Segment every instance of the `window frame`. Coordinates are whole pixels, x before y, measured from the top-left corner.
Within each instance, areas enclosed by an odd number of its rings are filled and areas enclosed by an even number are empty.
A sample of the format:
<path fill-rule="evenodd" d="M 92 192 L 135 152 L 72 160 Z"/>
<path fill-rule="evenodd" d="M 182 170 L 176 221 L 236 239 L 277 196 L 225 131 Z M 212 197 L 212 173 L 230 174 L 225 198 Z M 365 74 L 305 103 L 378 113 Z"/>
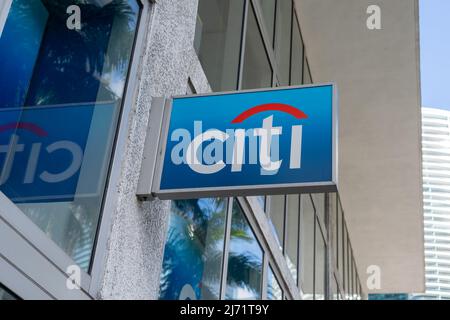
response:
<path fill-rule="evenodd" d="M 226 300 L 226 294 L 228 283 L 228 268 L 229 256 L 231 240 L 231 234 L 233 215 L 233 206 L 236 205 L 238 206 L 241 213 L 244 217 L 260 249 L 262 254 L 261 265 L 261 273 L 260 292 L 261 300 L 264 300 L 267 295 L 267 269 L 264 263 L 267 261 L 265 249 L 261 243 L 261 240 L 250 221 L 248 213 L 244 209 L 239 199 L 234 197 L 227 198 L 227 202 L 225 236 L 224 249 L 222 261 L 222 266 L 220 294 L 219 299 L 222 300 Z"/>
<path fill-rule="evenodd" d="M 241 35 L 241 47 L 239 67 L 238 74 L 238 79 L 237 90 L 243 90 L 243 85 L 246 47 L 248 27 L 249 17 L 250 14 L 254 15 L 256 23 L 264 49 L 264 52 L 267 59 L 268 65 L 271 70 L 271 77 L 272 79 L 270 88 L 276 86 L 277 81 L 276 76 L 278 74 L 277 67 L 273 64 L 275 63 L 275 59 L 273 50 L 270 46 L 269 37 L 266 28 L 263 15 L 262 10 L 257 0 L 245 0 L 244 8 L 244 12 L 243 31 Z"/>
<path fill-rule="evenodd" d="M 275 56 L 274 48 L 271 45 L 271 41 L 265 20 L 263 10 L 260 5 L 259 0 L 247 0 L 248 10 L 253 10 L 256 20 L 258 28 L 263 44 L 269 65 L 272 71 L 272 87 L 276 85 L 278 81 L 277 75 L 279 74 Z M 274 19 L 274 29 L 275 31 L 277 9 L 277 5 L 275 2 Z M 246 34 L 243 34 L 243 40 L 242 51 L 245 57 L 245 42 Z M 248 21 L 248 12 L 246 12 L 244 24 L 247 25 Z M 240 78 L 239 85 L 239 89 L 242 90 L 242 78 Z M 242 60 L 242 66 L 246 63 Z M 275 38 L 275 32 L 274 35 Z M 274 41 L 274 39 L 271 40 Z"/>
<path fill-rule="evenodd" d="M 3 31 L 10 9 L 13 0 L 2 0 L 2 3 L 0 3 L 0 38 L 1 36 Z"/>
<path fill-rule="evenodd" d="M 328 243 L 325 235 L 323 231 L 320 226 L 320 219 L 317 214 L 316 208 L 314 209 L 315 215 L 314 220 L 314 277 L 313 286 L 314 296 L 314 300 L 317 300 L 318 292 L 316 291 L 317 287 L 318 271 L 320 271 L 323 275 L 323 294 L 324 300 L 327 300 L 327 280 L 328 276 L 327 273 L 328 251 Z M 319 251 L 318 250 L 318 245 L 317 238 L 323 242 L 324 249 L 323 256 L 323 264 L 324 270 L 318 270 L 318 265 L 317 261 Z"/>
<path fill-rule="evenodd" d="M 266 275 L 266 280 L 265 278 L 266 282 L 271 271 L 272 273 L 272 275 L 275 280 L 281 291 L 281 299 L 279 300 L 283 300 L 285 299 L 285 295 L 282 287 L 280 284 L 280 282 L 275 274 L 273 270 L 274 268 L 272 264 L 270 263 L 269 263 Z M 268 300 L 267 295 L 268 288 L 269 288 L 267 283 L 267 286 L 264 286 L 267 288 L 266 293 L 266 300 Z M 276 301 L 276 299 L 271 299 L 274 301 Z"/>
<path fill-rule="evenodd" d="M 293 52 L 294 45 L 293 47 L 294 29 L 296 29 L 299 31 L 299 35 L 301 40 L 301 75 L 301 85 L 304 85 L 304 73 L 305 63 L 306 51 L 306 47 L 304 43 L 302 31 L 300 25 L 298 14 L 297 14 L 295 2 L 294 2 L 292 7 L 293 7 L 291 26 L 291 39 L 290 68 L 289 81 L 290 85 L 294 85 L 293 82 L 292 65 L 294 50 Z"/>
<path fill-rule="evenodd" d="M 301 219 L 300 215 L 301 211 L 301 194 L 292 194 L 288 195 L 285 195 L 285 201 L 284 224 L 284 235 L 283 252 L 285 256 L 285 259 L 290 259 L 288 249 L 288 245 L 287 245 L 289 238 L 288 228 L 289 202 L 289 196 L 297 196 L 296 202 L 297 210 L 297 225 L 296 244 L 295 242 L 296 248 L 295 252 L 296 256 L 296 262 L 295 266 L 296 270 L 296 279 L 294 279 L 298 287 L 300 286 L 299 272 L 301 256 L 300 255 L 300 227 Z"/>
<path fill-rule="evenodd" d="M 265 211 L 267 215 L 267 217 L 270 223 L 271 223 L 276 234 L 276 238 L 278 239 L 281 249 L 282 253 L 286 253 L 287 229 L 287 195 L 275 195 L 273 196 L 268 196 L 268 202 L 269 204 Z M 282 203 L 283 208 L 282 211 L 282 216 L 280 219 L 282 224 L 281 229 L 282 230 L 278 230 L 277 225 L 273 222 L 272 215 L 276 213 L 271 212 L 273 208 L 272 206 L 274 197 L 278 197 L 283 198 Z M 278 232 L 280 232 L 283 234 L 278 234 Z"/>
<path fill-rule="evenodd" d="M 309 199 L 312 210 L 313 227 L 312 240 L 312 248 L 313 252 L 312 257 L 312 262 L 313 264 L 311 278 L 312 276 L 312 285 L 311 292 L 308 292 L 308 295 L 314 299 L 315 292 L 315 273 L 316 269 L 315 265 L 316 245 L 316 211 L 313 200 L 310 194 L 299 194 L 299 228 L 298 251 L 299 258 L 298 261 L 298 276 L 298 286 L 300 290 L 303 298 L 305 294 L 303 288 L 306 286 L 302 280 L 303 274 L 305 271 L 302 267 L 302 262 L 304 258 L 302 235 L 302 222 L 304 222 L 303 213 L 304 215 L 305 211 L 303 211 L 302 204 L 303 204 L 302 199 L 303 196 Z"/>
<path fill-rule="evenodd" d="M 266 299 L 267 295 L 267 277 L 269 264 L 270 266 L 271 264 L 273 273 L 278 281 L 283 293 L 284 298 L 296 300 L 300 299 L 301 294 L 293 277 L 292 276 L 287 264 L 284 254 L 280 249 L 277 240 L 272 232 L 265 212 L 261 208 L 256 199 L 249 197 L 237 197 L 236 199 L 241 207 L 259 243 L 263 251 L 263 271 L 262 275 L 263 279 L 262 284 L 262 300 Z"/>

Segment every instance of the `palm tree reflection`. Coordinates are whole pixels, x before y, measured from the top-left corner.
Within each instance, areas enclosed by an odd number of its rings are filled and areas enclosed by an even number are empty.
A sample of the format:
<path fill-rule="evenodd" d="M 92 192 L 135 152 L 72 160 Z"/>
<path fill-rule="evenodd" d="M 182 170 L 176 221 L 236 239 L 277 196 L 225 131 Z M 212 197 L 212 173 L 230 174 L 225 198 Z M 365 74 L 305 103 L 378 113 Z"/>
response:
<path fill-rule="evenodd" d="M 53 104 L 110 101 L 116 101 L 122 98 L 138 17 L 138 7 L 136 1 L 116 0 L 108 2 L 103 6 L 96 5 L 100 1 L 66 0 L 41 0 L 49 14 L 46 31 L 43 38 L 39 55 L 27 99 L 26 105 L 48 105 Z M 66 11 L 67 7 L 74 4 L 79 5 L 81 10 L 81 30 L 70 30 L 65 27 L 68 15 Z"/>
<path fill-rule="evenodd" d="M 18 67 L 16 98 L 12 100 L 13 105 L 8 104 L 0 107 L 32 107 L 38 105 L 69 105 L 73 107 L 86 104 L 94 106 L 99 102 L 112 101 L 115 123 L 118 116 L 139 17 L 138 0 L 14 0 L 13 8 L 7 21 L 12 21 L 10 28 L 13 35 L 19 38 L 17 48 L 7 48 L 12 55 L 18 57 L 17 62 L 32 60 L 29 73 Z M 46 202 L 21 204 L 22 211 L 68 254 L 87 271 L 89 264 L 103 197 L 101 192 L 93 196 L 78 198 L 77 193 L 73 195 L 74 201 L 64 202 L 60 199 Z M 81 30 L 70 30 L 66 27 L 67 7 L 75 4 L 81 7 Z M 95 168 L 95 161 L 105 161 L 102 154 L 97 158 L 90 160 Z M 2 191 L 11 189 L 8 184 L 3 184 Z M 105 139 L 101 143 L 111 144 L 113 139 Z M 24 52 L 35 52 L 33 56 L 24 56 Z M 98 123 L 93 121 L 91 129 Z M 83 160 L 85 167 L 88 160 Z M 54 119 L 48 119 L 49 123 Z"/>
<path fill-rule="evenodd" d="M 219 198 L 177 201 L 172 202 L 172 213 L 164 257 L 163 268 L 161 279 L 160 298 L 165 299 L 177 299 L 181 288 L 188 282 L 193 286 L 196 291 L 198 298 L 207 299 L 217 299 L 220 291 L 220 281 L 226 218 L 226 200 Z M 231 241 L 228 264 L 228 274 L 227 279 L 229 287 L 241 287 L 258 295 L 261 272 L 262 257 L 250 248 L 258 246 L 245 217 L 236 204 L 233 211 L 231 234 Z"/>

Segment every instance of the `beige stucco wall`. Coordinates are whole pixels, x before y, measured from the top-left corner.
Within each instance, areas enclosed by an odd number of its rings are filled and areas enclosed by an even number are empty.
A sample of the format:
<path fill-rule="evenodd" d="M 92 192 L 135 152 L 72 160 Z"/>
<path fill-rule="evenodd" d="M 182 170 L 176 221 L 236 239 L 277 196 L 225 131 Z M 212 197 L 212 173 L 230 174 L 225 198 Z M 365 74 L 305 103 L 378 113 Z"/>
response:
<path fill-rule="evenodd" d="M 315 82 L 335 81 L 338 85 L 340 110 L 339 133 L 339 188 L 360 275 L 364 286 L 367 278 L 366 268 L 372 264 L 381 267 L 381 288 L 377 292 L 422 292 L 424 288 L 423 225 L 421 177 L 419 52 L 418 45 L 418 8 L 416 0 L 296 0 L 297 8 L 313 76 Z M 366 23 L 368 6 L 373 4 L 380 5 L 382 30 L 368 30 Z"/>

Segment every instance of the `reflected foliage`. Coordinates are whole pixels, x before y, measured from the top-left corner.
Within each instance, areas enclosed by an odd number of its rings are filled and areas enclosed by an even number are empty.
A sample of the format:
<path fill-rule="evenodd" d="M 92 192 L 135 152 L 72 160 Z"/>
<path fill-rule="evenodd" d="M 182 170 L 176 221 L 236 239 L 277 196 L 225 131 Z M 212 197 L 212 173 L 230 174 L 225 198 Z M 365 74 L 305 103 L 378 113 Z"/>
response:
<path fill-rule="evenodd" d="M 24 112 L 13 121 L 20 122 L 23 114 L 33 114 L 32 118 L 45 124 L 46 130 L 53 133 L 45 138 L 34 137 L 21 155 L 23 159 L 28 156 L 31 143 L 44 143 L 42 149 L 52 142 L 61 140 L 75 142 L 83 149 L 83 162 L 78 172 L 73 175 L 74 185 L 63 197 L 58 198 L 46 193 L 44 198 L 33 198 L 17 205 L 31 220 L 84 269 L 88 270 L 102 204 L 106 181 L 107 171 L 98 168 L 109 168 L 113 140 L 135 37 L 140 8 L 137 0 L 13 0 L 0 40 L 0 108 L 19 108 Z M 66 25 L 69 15 L 66 11 L 70 5 L 78 5 L 81 10 L 81 30 L 69 30 Z M 55 159 L 55 153 L 47 158 L 42 151 L 35 162 L 52 172 L 59 170 L 64 156 Z M 55 115 L 55 105 L 66 110 L 67 121 L 87 130 L 64 131 L 68 126 Z M 93 110 L 76 120 L 70 116 L 69 111 L 87 103 Z M 98 185 L 94 192 L 82 193 L 90 184 L 88 170 L 99 172 Z M 107 105 L 111 111 L 103 113 L 99 102 L 113 102 Z M 26 167 L 21 166 L 21 158 L 17 155 L 14 159 L 16 167 L 25 171 Z M 25 144 L 28 138 L 23 131 L 17 131 L 20 136 L 20 142 Z M 30 183 L 27 188 L 40 189 Z M 1 188 L 11 188 L 6 183 Z M 86 121 L 80 124 L 80 118 Z"/>
<path fill-rule="evenodd" d="M 195 293 L 196 299 L 219 299 L 225 231 L 227 200 L 218 198 L 177 201 L 173 201 L 172 206 L 168 233 L 160 282 L 160 299 L 179 299 L 181 291 L 185 285 L 189 285 Z M 251 291 L 259 292 L 260 290 L 255 283 L 260 283 L 260 272 L 255 281 L 249 281 L 254 271 L 261 269 L 262 255 L 256 255 L 250 251 L 240 251 L 232 248 L 229 253 L 228 270 L 228 281 L 233 286 L 244 287 Z M 238 241 L 245 247 L 255 245 L 255 239 L 244 215 L 240 213 L 240 209 L 235 206 L 233 212 L 231 235 L 232 242 Z"/>
<path fill-rule="evenodd" d="M 42 40 L 41 52 L 37 61 L 26 104 L 31 105 L 41 105 L 96 101 L 108 101 L 121 99 L 123 93 L 124 85 L 136 28 L 138 7 L 134 1 L 115 0 L 101 7 L 86 1 L 74 1 L 70 0 L 57 1 L 45 0 L 43 2 L 50 15 L 47 22 L 47 30 Z M 67 18 L 66 9 L 70 4 L 76 4 L 80 6 L 82 15 L 82 23 L 81 30 L 70 30 L 65 27 Z"/>
<path fill-rule="evenodd" d="M 239 204 L 234 200 L 231 232 L 230 249 L 228 263 L 227 290 L 227 299 L 256 299 L 261 298 L 262 262 L 262 251 L 250 226 Z"/>
<path fill-rule="evenodd" d="M 194 200 L 172 201 L 172 207 L 168 235 L 165 249 L 160 288 L 160 299 L 179 299 L 181 291 L 185 285 L 191 286 L 195 293 L 196 299 L 218 299 L 220 288 L 220 280 L 223 250 L 226 210 L 226 201 L 218 198 Z"/>

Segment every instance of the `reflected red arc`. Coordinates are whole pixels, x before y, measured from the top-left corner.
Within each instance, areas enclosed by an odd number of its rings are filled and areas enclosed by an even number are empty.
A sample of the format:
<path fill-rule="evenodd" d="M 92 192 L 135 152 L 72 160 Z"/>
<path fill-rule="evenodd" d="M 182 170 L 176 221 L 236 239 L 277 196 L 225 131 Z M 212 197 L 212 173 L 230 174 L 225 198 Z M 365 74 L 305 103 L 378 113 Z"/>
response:
<path fill-rule="evenodd" d="M 302 111 L 292 106 L 284 104 L 278 103 L 270 103 L 268 104 L 264 104 L 253 107 L 245 111 L 239 115 L 234 119 L 233 119 L 232 123 L 240 123 L 252 116 L 259 113 L 267 111 L 279 111 L 287 113 L 293 116 L 298 119 L 305 119 L 309 117 Z"/>
<path fill-rule="evenodd" d="M 3 132 L 8 130 L 19 129 L 24 129 L 30 131 L 39 136 L 43 137 L 48 136 L 48 133 L 44 130 L 38 126 L 32 123 L 26 122 L 18 122 L 16 123 L 10 123 L 0 126 L 0 132 Z"/>

